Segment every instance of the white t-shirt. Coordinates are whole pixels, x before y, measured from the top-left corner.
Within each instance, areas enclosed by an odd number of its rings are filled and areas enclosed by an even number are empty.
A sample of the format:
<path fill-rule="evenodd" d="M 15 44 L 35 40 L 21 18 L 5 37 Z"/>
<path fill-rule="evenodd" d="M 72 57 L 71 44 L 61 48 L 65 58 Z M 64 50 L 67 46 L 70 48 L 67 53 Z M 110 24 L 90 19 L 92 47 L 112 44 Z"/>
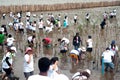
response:
<path fill-rule="evenodd" d="M 24 72 L 29 72 L 34 71 L 34 62 L 33 64 L 34 60 L 33 62 L 33 56 L 31 56 L 31 59 L 29 64 L 27 63 L 29 59 L 29 55 L 27 53 L 24 57 Z"/>
<path fill-rule="evenodd" d="M 43 23 L 44 25 L 43 21 L 40 21 L 38 24 L 40 29 L 44 28 L 43 27 Z"/>
<path fill-rule="evenodd" d="M 93 43 L 92 39 L 88 39 L 87 42 L 88 46 L 86 47 L 91 48 L 93 47 L 92 43 Z"/>
<path fill-rule="evenodd" d="M 7 46 L 9 46 L 13 45 L 13 43 L 15 40 L 12 36 L 11 38 L 7 38 Z"/>
<path fill-rule="evenodd" d="M 25 28 L 22 26 L 24 25 L 23 22 L 20 22 L 19 24 L 19 28 L 21 29 Z"/>
<path fill-rule="evenodd" d="M 53 65 L 50 65 L 50 67 L 48 73 L 48 77 L 52 78 L 53 79 L 56 77 L 54 76 L 60 75 L 55 71 L 58 71 L 58 67 L 56 65 L 56 69 L 53 69 Z"/>
<path fill-rule="evenodd" d="M 46 76 L 38 75 L 33 75 L 29 77 L 28 80 L 54 80 Z"/>
<path fill-rule="evenodd" d="M 104 51 L 102 55 L 102 56 L 104 60 L 104 62 L 112 62 L 112 58 L 110 57 L 114 56 L 114 53 L 112 51 L 108 50 L 106 51 Z"/>
<path fill-rule="evenodd" d="M 77 19 L 77 16 L 75 14 L 74 19 Z"/>
<path fill-rule="evenodd" d="M 5 60 L 7 56 L 9 59 L 8 60 L 11 65 L 12 65 L 13 60 L 12 55 L 10 52 L 7 52 L 4 56 L 2 60 L 2 68 L 8 69 L 9 68 L 10 68 L 6 62 Z"/>
<path fill-rule="evenodd" d="M 74 54 L 79 55 L 79 51 L 75 50 L 71 50 L 70 53 L 70 54 Z"/>
<path fill-rule="evenodd" d="M 32 40 L 32 36 L 29 36 L 28 39 L 29 42 L 33 41 Z"/>
<path fill-rule="evenodd" d="M 29 16 L 30 18 L 31 12 L 26 12 L 26 16 Z"/>

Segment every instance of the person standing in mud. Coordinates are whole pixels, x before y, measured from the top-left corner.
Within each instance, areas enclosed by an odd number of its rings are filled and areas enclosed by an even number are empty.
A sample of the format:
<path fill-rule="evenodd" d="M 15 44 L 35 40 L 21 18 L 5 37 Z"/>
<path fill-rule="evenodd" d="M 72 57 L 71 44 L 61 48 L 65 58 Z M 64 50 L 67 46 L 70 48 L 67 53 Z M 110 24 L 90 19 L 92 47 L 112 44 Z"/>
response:
<path fill-rule="evenodd" d="M 89 22 L 90 20 L 90 14 L 88 12 L 85 17 L 87 19 L 85 20 Z"/>
<path fill-rule="evenodd" d="M 3 31 L 0 31 L 0 46 L 2 46 L 2 51 L 4 47 L 4 45 L 5 35 L 1 32 Z"/>
<path fill-rule="evenodd" d="M 105 27 L 106 23 L 106 19 L 103 19 L 103 20 L 100 25 L 102 31 Z"/>
<path fill-rule="evenodd" d="M 114 68 L 114 62 L 113 64 L 114 60 L 114 54 L 111 50 L 110 52 L 110 48 L 107 47 L 105 51 L 103 53 L 101 58 L 101 62 L 102 64 L 102 59 L 103 57 L 103 62 L 105 67 L 105 71 L 108 71 L 109 67 L 112 72 Z"/>
<path fill-rule="evenodd" d="M 77 23 L 77 19 L 78 17 L 76 13 L 74 16 L 74 25 L 78 24 Z"/>
<path fill-rule="evenodd" d="M 65 55 L 65 57 L 68 50 L 68 48 L 69 40 L 66 38 L 64 38 L 60 39 L 59 37 L 58 41 L 60 45 L 59 47 L 60 49 L 60 53 L 62 53 L 62 55 Z"/>
<path fill-rule="evenodd" d="M 80 47 L 80 43 L 82 46 L 82 41 L 79 35 L 79 33 L 75 33 L 77 34 L 73 37 L 73 45 L 75 50 L 76 50 Z"/>
<path fill-rule="evenodd" d="M 24 57 L 24 67 L 23 65 L 24 69 L 24 75 L 26 79 L 27 80 L 28 80 L 28 77 L 34 74 L 34 64 L 33 55 L 33 51 L 31 47 L 28 47 L 26 50 Z"/>
<path fill-rule="evenodd" d="M 92 59 L 92 54 L 91 53 L 93 49 L 93 43 L 92 36 L 89 35 L 88 38 L 87 42 L 86 40 L 86 45 L 88 54 L 88 58 L 91 59 Z"/>
<path fill-rule="evenodd" d="M 30 36 L 29 36 L 27 40 L 28 41 L 28 45 L 34 47 L 35 43 L 35 40 L 36 36 L 34 35 Z"/>
<path fill-rule="evenodd" d="M 2 80 L 6 79 L 4 78 L 10 78 L 8 79 L 12 80 L 13 75 L 12 77 L 13 67 L 13 63 L 16 51 L 16 48 L 15 47 L 12 47 L 8 49 L 7 47 L 7 51 L 4 56 L 2 60 L 2 67 L 3 71 Z M 4 74 L 4 72 L 5 72 L 5 73 Z"/>
<path fill-rule="evenodd" d="M 118 46 L 116 44 L 115 40 L 112 40 L 111 45 L 109 47 L 111 51 L 115 54 L 118 54 Z"/>

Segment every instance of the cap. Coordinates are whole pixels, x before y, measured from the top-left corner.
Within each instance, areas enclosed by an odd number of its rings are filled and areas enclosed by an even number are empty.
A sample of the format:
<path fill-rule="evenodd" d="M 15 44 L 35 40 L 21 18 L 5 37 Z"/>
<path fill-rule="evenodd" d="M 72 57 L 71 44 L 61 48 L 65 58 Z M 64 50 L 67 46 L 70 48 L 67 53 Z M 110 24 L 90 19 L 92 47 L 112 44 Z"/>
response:
<path fill-rule="evenodd" d="M 90 76 L 91 72 L 89 69 L 88 69 L 83 70 L 86 71 Z"/>
<path fill-rule="evenodd" d="M 26 53 L 28 53 L 28 51 L 32 51 L 32 48 L 28 47 L 25 52 Z"/>
<path fill-rule="evenodd" d="M 16 46 L 15 48 L 14 46 L 9 49 L 11 50 L 15 50 L 13 51 L 18 52 L 16 50 Z"/>
<path fill-rule="evenodd" d="M 86 50 L 86 48 L 85 47 L 81 47 L 81 49 L 84 53 Z"/>
<path fill-rule="evenodd" d="M 115 40 L 112 40 L 111 44 L 113 44 L 111 45 L 115 44 Z"/>

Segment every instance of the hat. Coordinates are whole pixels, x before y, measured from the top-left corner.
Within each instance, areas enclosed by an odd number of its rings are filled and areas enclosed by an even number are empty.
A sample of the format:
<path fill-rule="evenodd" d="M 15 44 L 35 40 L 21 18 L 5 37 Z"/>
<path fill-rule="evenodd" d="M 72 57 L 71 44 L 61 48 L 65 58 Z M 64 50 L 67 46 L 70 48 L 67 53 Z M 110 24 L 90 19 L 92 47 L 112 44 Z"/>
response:
<path fill-rule="evenodd" d="M 113 44 L 111 45 L 115 44 L 115 40 L 112 40 L 111 44 Z"/>
<path fill-rule="evenodd" d="M 81 47 L 81 49 L 84 53 L 86 50 L 86 48 L 85 47 Z"/>
<path fill-rule="evenodd" d="M 91 72 L 89 69 L 88 69 L 83 70 L 86 71 L 90 76 Z"/>
<path fill-rule="evenodd" d="M 28 51 L 32 51 L 32 48 L 28 47 L 25 52 L 26 53 L 28 53 Z"/>
<path fill-rule="evenodd" d="M 9 49 L 12 50 L 16 52 L 18 52 L 16 50 L 16 46 L 15 48 L 14 46 Z"/>

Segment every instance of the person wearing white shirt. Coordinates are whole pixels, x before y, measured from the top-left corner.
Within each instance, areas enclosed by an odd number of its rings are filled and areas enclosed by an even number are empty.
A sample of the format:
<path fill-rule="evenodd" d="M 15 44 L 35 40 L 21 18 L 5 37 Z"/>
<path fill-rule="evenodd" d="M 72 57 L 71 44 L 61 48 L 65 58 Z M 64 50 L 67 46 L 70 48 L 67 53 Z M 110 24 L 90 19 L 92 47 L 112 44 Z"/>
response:
<path fill-rule="evenodd" d="M 34 74 L 34 63 L 33 56 L 33 52 L 32 48 L 28 47 L 26 50 L 24 58 L 24 75 L 26 79 L 27 80 L 29 76 L 30 76 Z"/>
<path fill-rule="evenodd" d="M 91 53 L 93 48 L 93 41 L 91 36 L 89 34 L 88 39 L 86 43 L 87 43 L 87 52 Z"/>
<path fill-rule="evenodd" d="M 104 65 L 105 65 L 105 71 L 109 71 L 108 70 L 109 67 L 112 71 L 114 68 L 114 62 L 113 64 L 114 58 L 114 53 L 112 51 L 111 52 L 109 48 L 105 48 L 107 49 L 103 52 L 102 56 Z"/>
<path fill-rule="evenodd" d="M 5 75 L 3 72 L 2 79 L 3 80 L 4 80 L 5 76 L 6 76 L 11 80 L 12 76 L 11 77 L 13 66 L 13 60 L 15 56 L 16 50 L 16 48 L 15 47 L 11 47 L 11 48 L 7 50 L 7 52 L 4 56 L 2 60 L 2 68 L 4 73 L 5 71 Z"/>
<path fill-rule="evenodd" d="M 76 13 L 74 16 L 74 24 L 78 23 L 77 22 L 77 17 L 78 17 Z"/>
<path fill-rule="evenodd" d="M 38 66 L 40 73 L 35 75 L 30 76 L 28 79 L 29 80 L 54 80 L 52 78 L 48 77 L 48 72 L 50 65 L 50 61 L 47 57 L 44 57 L 40 58 L 38 62 Z"/>
<path fill-rule="evenodd" d="M 52 78 L 53 80 L 57 74 L 58 75 L 59 75 L 58 66 L 58 61 L 59 61 L 58 57 L 52 57 L 51 62 L 51 63 L 48 73 L 48 77 Z"/>
<path fill-rule="evenodd" d="M 13 35 L 9 34 L 6 42 L 7 42 L 7 46 L 10 47 L 14 45 L 12 44 L 16 41 L 15 40 L 12 36 Z"/>

